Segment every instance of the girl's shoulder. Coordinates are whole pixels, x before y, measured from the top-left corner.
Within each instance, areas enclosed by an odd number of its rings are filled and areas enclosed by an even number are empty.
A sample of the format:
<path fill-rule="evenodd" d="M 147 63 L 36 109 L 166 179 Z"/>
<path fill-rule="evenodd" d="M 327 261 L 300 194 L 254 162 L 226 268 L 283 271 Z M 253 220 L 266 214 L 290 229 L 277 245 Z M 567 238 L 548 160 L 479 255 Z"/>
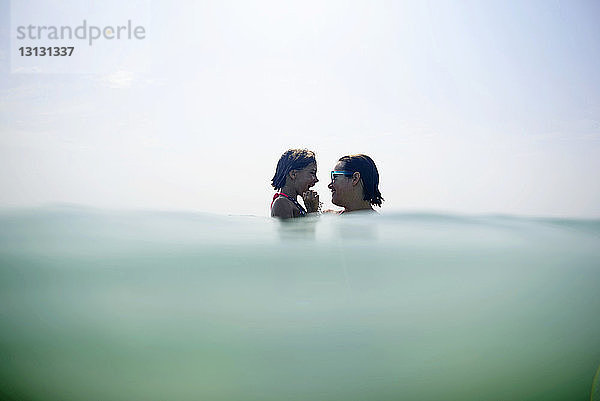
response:
<path fill-rule="evenodd" d="M 296 207 L 291 200 L 283 196 L 278 196 L 273 202 L 271 206 L 271 217 L 278 217 L 287 218 L 294 217 L 294 211 Z"/>
<path fill-rule="evenodd" d="M 284 196 L 279 196 L 275 198 L 272 203 L 272 207 L 275 207 L 275 205 L 279 205 L 282 207 L 288 207 L 286 206 L 293 207 L 294 205 L 294 203 L 288 198 Z"/>

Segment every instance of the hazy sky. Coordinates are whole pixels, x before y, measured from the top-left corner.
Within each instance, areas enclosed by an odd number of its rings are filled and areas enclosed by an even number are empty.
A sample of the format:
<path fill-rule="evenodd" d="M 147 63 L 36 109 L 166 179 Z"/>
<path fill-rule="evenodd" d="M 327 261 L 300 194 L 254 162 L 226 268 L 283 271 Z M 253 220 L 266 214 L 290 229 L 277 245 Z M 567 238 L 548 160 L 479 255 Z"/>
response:
<path fill-rule="evenodd" d="M 289 147 L 306 147 L 317 152 L 320 181 L 316 187 L 326 207 L 331 207 L 328 174 L 341 155 L 367 152 L 378 164 L 384 201 L 383 212 L 425 210 L 473 213 L 600 217 L 600 1 L 413 1 L 191 2 L 146 1 L 127 4 L 81 1 L 80 6 L 57 10 L 46 2 L 28 1 L 32 22 L 80 25 L 82 19 L 100 25 L 130 20 L 145 25 L 146 37 L 123 50 L 113 42 L 74 45 L 96 59 L 100 73 L 14 73 L 19 56 L 11 47 L 11 2 L 0 0 L 0 206 L 38 205 L 57 201 L 112 208 L 181 209 L 220 213 L 267 215 L 272 191 L 270 183 L 278 157 Z"/>

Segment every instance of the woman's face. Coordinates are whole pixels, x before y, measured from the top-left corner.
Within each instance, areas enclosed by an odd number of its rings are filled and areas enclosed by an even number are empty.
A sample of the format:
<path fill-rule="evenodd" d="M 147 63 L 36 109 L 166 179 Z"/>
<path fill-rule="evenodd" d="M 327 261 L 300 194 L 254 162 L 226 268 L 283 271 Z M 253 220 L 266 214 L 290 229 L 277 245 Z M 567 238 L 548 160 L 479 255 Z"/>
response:
<path fill-rule="evenodd" d="M 316 184 L 318 181 L 316 174 L 317 174 L 317 165 L 313 162 L 301 170 L 297 170 L 296 175 L 296 187 L 299 193 L 303 193 Z"/>
<path fill-rule="evenodd" d="M 338 206 L 344 207 L 351 191 L 352 191 L 352 177 L 348 177 L 343 175 L 338 175 L 331 181 L 328 187 L 332 192 L 332 203 Z M 344 171 L 344 162 L 338 162 L 334 168 L 335 171 Z"/>

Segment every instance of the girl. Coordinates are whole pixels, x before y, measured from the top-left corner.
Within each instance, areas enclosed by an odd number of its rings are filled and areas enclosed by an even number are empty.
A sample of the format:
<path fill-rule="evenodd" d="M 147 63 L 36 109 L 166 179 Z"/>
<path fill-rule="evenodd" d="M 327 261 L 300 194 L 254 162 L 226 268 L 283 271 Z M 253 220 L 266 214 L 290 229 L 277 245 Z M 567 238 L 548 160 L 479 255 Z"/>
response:
<path fill-rule="evenodd" d="M 317 166 L 314 152 L 304 149 L 290 149 L 283 154 L 279 160 L 276 169 L 275 174 L 272 180 L 272 185 L 277 192 L 274 196 L 271 205 L 271 216 L 283 219 L 301 217 L 309 213 L 318 211 L 319 205 L 319 198 L 316 192 L 309 189 L 319 181 L 316 176 L 317 170 Z M 297 200 L 298 195 L 302 195 L 307 211 Z"/>

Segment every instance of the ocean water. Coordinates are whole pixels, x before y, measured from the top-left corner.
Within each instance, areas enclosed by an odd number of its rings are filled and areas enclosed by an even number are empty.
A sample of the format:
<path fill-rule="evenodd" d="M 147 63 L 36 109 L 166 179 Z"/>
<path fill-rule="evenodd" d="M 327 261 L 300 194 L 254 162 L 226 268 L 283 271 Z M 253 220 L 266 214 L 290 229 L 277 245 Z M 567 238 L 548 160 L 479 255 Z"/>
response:
<path fill-rule="evenodd" d="M 155 212 L 114 212 L 81 208 L 58 207 L 0 212 L 0 400 L 397 400 L 600 400 L 600 221 L 432 214 L 386 214 L 378 216 L 325 216 L 283 223 L 264 217 Z"/>

